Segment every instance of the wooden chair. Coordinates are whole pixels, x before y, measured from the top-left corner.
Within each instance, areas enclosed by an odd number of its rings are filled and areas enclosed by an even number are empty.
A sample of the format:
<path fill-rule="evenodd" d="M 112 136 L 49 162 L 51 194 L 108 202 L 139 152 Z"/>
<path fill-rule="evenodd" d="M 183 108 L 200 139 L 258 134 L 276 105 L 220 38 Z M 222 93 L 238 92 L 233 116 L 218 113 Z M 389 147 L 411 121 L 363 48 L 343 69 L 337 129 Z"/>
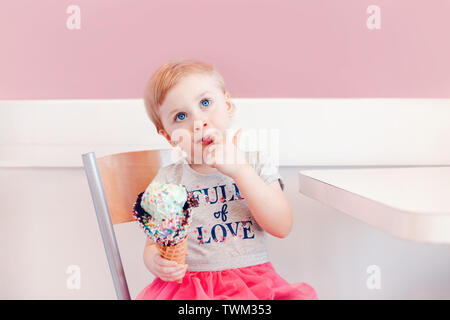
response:
<path fill-rule="evenodd" d="M 131 300 L 117 244 L 113 226 L 115 224 L 134 221 L 132 214 L 132 207 L 139 193 L 144 191 L 161 167 L 171 163 L 171 149 L 160 149 L 113 154 L 96 159 L 94 151 L 82 155 L 83 164 L 87 178 L 105 250 L 113 280 L 116 293 L 119 300 Z"/>

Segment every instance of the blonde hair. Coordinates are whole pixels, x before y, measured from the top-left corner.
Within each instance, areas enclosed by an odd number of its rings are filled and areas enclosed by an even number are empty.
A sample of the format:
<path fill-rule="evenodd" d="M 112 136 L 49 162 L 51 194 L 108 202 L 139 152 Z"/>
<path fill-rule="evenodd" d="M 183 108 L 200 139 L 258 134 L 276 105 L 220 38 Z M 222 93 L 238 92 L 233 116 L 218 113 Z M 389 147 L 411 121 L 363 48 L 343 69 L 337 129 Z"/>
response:
<path fill-rule="evenodd" d="M 204 73 L 214 76 L 219 86 L 225 94 L 225 82 L 223 78 L 215 67 L 207 63 L 201 61 L 189 59 L 183 59 L 181 60 L 171 60 L 161 65 L 151 77 L 146 86 L 144 93 L 144 102 L 147 114 L 155 126 L 159 135 L 159 130 L 164 129 L 160 116 L 160 108 L 167 94 L 184 76 L 195 73 Z"/>

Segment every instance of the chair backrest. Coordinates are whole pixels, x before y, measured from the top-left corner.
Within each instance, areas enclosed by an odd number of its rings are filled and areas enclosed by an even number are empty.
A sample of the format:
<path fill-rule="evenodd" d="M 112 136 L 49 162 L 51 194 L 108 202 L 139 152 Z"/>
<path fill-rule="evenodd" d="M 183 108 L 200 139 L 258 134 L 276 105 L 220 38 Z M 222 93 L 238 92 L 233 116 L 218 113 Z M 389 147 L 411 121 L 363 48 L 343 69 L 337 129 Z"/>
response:
<path fill-rule="evenodd" d="M 113 154 L 97 158 L 97 163 L 101 178 L 111 218 L 112 224 L 115 224 L 133 221 L 132 211 L 132 207 L 139 193 L 143 192 L 161 167 L 170 164 L 171 149 L 164 150 L 150 150 Z"/>
<path fill-rule="evenodd" d="M 81 155 L 90 190 L 104 247 L 118 299 L 123 300 L 131 300 L 114 231 L 113 224 L 133 221 L 132 207 L 139 193 L 143 192 L 161 167 L 170 164 L 172 160 L 170 148 L 160 150 L 148 150 L 114 154 L 101 157 L 96 160 L 94 152 Z"/>

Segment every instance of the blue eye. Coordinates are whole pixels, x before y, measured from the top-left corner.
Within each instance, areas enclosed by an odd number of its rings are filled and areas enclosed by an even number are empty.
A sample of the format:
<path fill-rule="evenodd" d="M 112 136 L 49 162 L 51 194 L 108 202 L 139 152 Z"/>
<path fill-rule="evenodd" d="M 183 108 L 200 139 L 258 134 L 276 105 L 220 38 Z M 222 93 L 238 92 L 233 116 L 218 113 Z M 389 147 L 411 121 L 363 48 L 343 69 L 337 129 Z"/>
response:
<path fill-rule="evenodd" d="M 210 105 L 210 100 L 208 99 L 204 99 L 201 101 L 202 105 L 202 106 L 206 107 Z"/>
<path fill-rule="evenodd" d="M 175 121 L 180 120 L 184 120 L 186 116 L 184 112 L 180 112 L 182 113 L 178 113 L 175 118 Z"/>

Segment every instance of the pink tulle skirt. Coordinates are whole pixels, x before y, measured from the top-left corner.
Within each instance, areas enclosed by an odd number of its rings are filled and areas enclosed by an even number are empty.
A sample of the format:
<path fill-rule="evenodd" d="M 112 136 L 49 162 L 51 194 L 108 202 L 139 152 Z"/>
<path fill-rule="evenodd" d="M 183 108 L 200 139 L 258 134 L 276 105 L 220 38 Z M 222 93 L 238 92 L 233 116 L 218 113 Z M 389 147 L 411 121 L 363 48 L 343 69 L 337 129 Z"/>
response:
<path fill-rule="evenodd" d="M 167 282 L 157 278 L 140 292 L 135 300 L 316 300 L 318 297 L 314 289 L 309 285 L 305 283 L 300 283 L 290 284 L 279 275 L 278 276 L 270 261 L 262 264 L 240 268 L 215 271 L 187 271 L 181 284 L 175 281 Z"/>

